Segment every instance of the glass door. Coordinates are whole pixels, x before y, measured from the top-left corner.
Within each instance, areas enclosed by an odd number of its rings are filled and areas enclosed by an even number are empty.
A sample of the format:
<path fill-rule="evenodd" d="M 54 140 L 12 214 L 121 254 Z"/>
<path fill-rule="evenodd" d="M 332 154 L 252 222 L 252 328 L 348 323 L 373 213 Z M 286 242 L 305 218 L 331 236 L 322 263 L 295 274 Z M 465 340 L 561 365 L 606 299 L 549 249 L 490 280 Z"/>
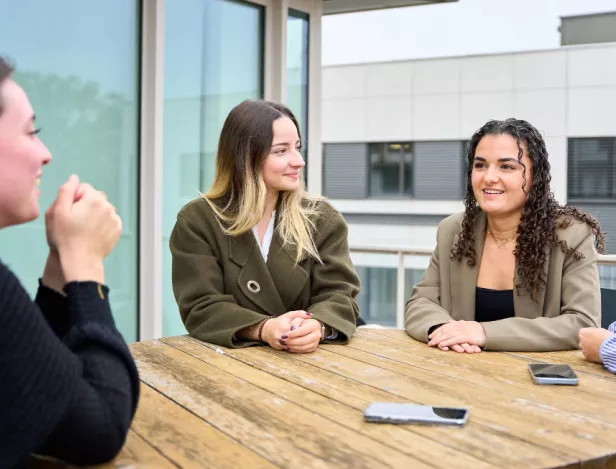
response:
<path fill-rule="evenodd" d="M 163 165 L 163 237 L 162 241 L 163 259 L 163 336 L 186 334 L 178 312 L 171 285 L 171 257 L 168 242 L 178 212 L 184 204 L 208 190 L 213 180 L 218 139 L 225 117 L 234 106 L 247 99 L 260 99 L 263 95 L 264 20 L 265 7 L 249 3 L 226 0 L 176 0 L 165 3 L 165 47 Z"/>
<path fill-rule="evenodd" d="M 123 220 L 123 232 L 117 247 L 105 262 L 113 314 L 120 331 L 129 343 L 137 339 L 138 311 L 138 274 L 139 110 L 140 2 L 136 0 L 108 0 L 96 3 L 79 0 L 19 0 L 0 0 L 0 54 L 8 56 L 18 65 L 15 78 L 27 91 L 37 116 L 37 124 L 42 130 L 40 136 L 53 155 L 52 163 L 45 168 L 41 183 L 41 209 L 45 210 L 55 198 L 58 188 L 72 173 L 106 193 Z M 37 279 L 41 276 L 48 251 L 45 239 L 44 219 L 42 215 L 36 222 L 0 231 L 0 256 L 20 278 L 32 296 L 37 288 Z"/>

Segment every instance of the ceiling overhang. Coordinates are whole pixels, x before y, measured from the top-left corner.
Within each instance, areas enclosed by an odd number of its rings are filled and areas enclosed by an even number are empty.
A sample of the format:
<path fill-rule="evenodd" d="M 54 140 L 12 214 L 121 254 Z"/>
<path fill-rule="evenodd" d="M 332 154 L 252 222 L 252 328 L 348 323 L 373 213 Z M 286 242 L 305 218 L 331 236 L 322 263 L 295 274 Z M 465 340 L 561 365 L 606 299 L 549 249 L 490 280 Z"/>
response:
<path fill-rule="evenodd" d="M 459 0 L 323 0 L 323 14 L 326 15 L 346 13 L 393 8 L 436 4 L 455 2 Z"/>

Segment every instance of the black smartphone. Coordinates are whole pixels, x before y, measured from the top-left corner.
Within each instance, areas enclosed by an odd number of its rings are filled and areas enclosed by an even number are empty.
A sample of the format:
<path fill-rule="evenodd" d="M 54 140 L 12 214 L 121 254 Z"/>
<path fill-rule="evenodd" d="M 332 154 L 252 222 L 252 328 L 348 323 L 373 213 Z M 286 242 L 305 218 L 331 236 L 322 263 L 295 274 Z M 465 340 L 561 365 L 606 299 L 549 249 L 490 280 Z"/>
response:
<path fill-rule="evenodd" d="M 400 403 L 390 403 L 380 402 L 371 404 L 364 412 L 364 420 L 368 422 L 379 423 L 407 423 L 430 424 L 454 425 L 461 426 L 465 424 L 468 418 L 468 409 L 464 408 L 441 407 L 435 406 Z"/>
<path fill-rule="evenodd" d="M 578 385 L 578 378 L 575 372 L 569 365 L 563 364 L 540 364 L 534 363 L 528 365 L 529 371 L 533 380 L 536 384 L 563 385 Z"/>

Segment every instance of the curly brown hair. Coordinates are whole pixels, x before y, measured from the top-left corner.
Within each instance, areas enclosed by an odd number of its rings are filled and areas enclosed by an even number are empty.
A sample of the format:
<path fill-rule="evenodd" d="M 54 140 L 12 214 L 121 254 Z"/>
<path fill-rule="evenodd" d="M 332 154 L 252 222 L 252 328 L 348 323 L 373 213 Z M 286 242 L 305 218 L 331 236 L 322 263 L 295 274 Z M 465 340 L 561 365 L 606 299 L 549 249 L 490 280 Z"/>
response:
<path fill-rule="evenodd" d="M 474 194 L 471 178 L 476 149 L 483 136 L 505 134 L 516 139 L 518 148 L 518 161 L 523 167 L 523 189 L 526 194 L 526 200 L 522 209 L 521 220 L 517 230 L 517 240 L 513 253 L 518 261 L 518 272 L 522 283 L 515 285 L 519 295 L 521 287 L 529 293 L 534 301 L 538 291 L 546 286 L 546 275 L 544 271 L 544 265 L 546 258 L 546 246 L 551 248 L 558 245 L 567 256 L 573 255 L 577 260 L 585 257 L 574 248 L 568 247 L 566 242 L 557 238 L 556 230 L 570 225 L 573 219 L 586 223 L 590 227 L 595 238 L 595 246 L 600 253 L 604 252 L 604 235 L 600 230 L 600 225 L 593 217 L 572 206 L 561 206 L 555 199 L 550 187 L 551 177 L 547 151 L 544 140 L 538 130 L 526 121 L 511 118 L 503 121 L 491 120 L 475 132 L 470 141 L 467 152 L 468 163 L 466 193 L 464 201 L 465 209 L 461 233 L 458 241 L 451 251 L 451 259 L 461 261 L 465 256 L 469 266 L 476 266 L 475 237 L 473 228 L 477 217 L 481 211 Z M 530 170 L 532 175 L 531 189 L 527 191 L 526 167 L 522 162 L 524 146 L 532 163 Z"/>

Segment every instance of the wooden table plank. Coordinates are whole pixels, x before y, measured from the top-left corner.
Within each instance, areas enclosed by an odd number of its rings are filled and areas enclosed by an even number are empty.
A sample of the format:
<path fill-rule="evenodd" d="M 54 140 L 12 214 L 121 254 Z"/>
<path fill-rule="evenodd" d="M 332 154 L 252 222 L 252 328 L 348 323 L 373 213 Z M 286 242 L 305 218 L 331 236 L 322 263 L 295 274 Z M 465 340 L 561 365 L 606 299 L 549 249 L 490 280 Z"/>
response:
<path fill-rule="evenodd" d="M 334 400 L 324 394 L 315 392 L 286 380 L 281 368 L 274 363 L 265 360 L 255 366 L 240 359 L 237 355 L 253 355 L 260 350 L 254 348 L 240 351 L 225 349 L 225 355 L 213 352 L 217 347 L 186 337 L 175 337 L 160 340 L 208 364 L 224 370 L 283 398 L 300 405 L 366 436 L 419 459 L 426 458 L 427 462 L 438 468 L 450 468 L 452 459 L 461 467 L 472 467 L 476 469 L 499 467 L 467 454 L 451 448 L 443 443 L 429 439 L 403 426 L 367 424 L 363 421 L 363 408 L 354 408 L 345 402 L 341 391 L 342 402 Z M 449 429 L 449 432 L 443 431 L 443 436 L 449 436 L 460 429 Z M 439 453 L 439 459 L 427 456 Z M 230 357 L 235 360 L 231 361 L 225 357 Z M 279 371 L 272 373 L 272 369 Z"/>
<path fill-rule="evenodd" d="M 614 445 L 611 436 L 614 430 L 613 425 L 584 418 L 578 415 L 567 413 L 554 413 L 555 409 L 546 404 L 540 404 L 523 399 L 514 399 L 494 391 L 442 375 L 400 364 L 399 368 L 405 372 L 393 372 L 369 363 L 371 355 L 355 350 L 355 358 L 350 358 L 323 350 L 318 353 L 307 355 L 294 355 L 294 359 L 308 363 L 411 400 L 415 402 L 451 406 L 472 406 L 471 418 L 487 426 L 492 426 L 525 441 L 564 453 L 582 460 L 598 455 L 614 454 Z M 580 431 L 580 422 L 584 423 L 583 431 Z"/>
<path fill-rule="evenodd" d="M 392 341 L 381 335 L 365 333 L 355 338 L 348 348 L 364 351 L 374 355 L 459 379 L 474 384 L 487 387 L 510 396 L 544 402 L 569 412 L 578 413 L 612 424 L 616 424 L 616 414 L 605 413 L 606 408 L 611 407 L 616 400 L 616 382 L 604 379 L 603 375 L 583 374 L 580 378 L 580 385 L 575 387 L 549 386 L 538 386 L 534 384 L 528 371 L 528 360 L 519 357 L 493 352 L 484 352 L 477 354 L 459 354 L 453 351 L 445 352 L 414 341 Z M 324 346 L 328 350 L 349 356 L 343 348 Z M 389 368 L 398 371 L 395 367 Z"/>
<path fill-rule="evenodd" d="M 262 347 L 236 350 L 224 349 L 225 356 L 230 356 L 246 364 L 335 400 L 342 405 L 349 406 L 360 412 L 355 419 L 356 425 L 361 426 L 364 430 L 378 432 L 388 427 L 404 429 L 415 434 L 406 437 L 410 442 L 420 435 L 459 451 L 489 462 L 499 467 L 541 467 L 560 466 L 578 461 L 577 459 L 560 454 L 550 449 L 541 448 L 492 428 L 478 425 L 472 418 L 464 429 L 433 426 L 402 426 L 378 425 L 363 423 L 361 413 L 372 402 L 378 401 L 401 402 L 417 402 L 416 400 L 397 396 L 334 373 L 325 373 L 319 368 L 297 360 L 294 355 Z M 223 350 L 219 347 L 189 339 L 172 338 L 164 340 L 177 345 L 186 341 L 192 341 L 200 347 Z M 400 440 L 397 432 L 392 429 L 388 435 Z M 444 460 L 450 467 L 453 460 Z M 327 410 L 332 413 L 341 406 Z"/>
<path fill-rule="evenodd" d="M 606 379 L 616 381 L 616 375 L 607 371 L 603 365 L 587 361 L 579 350 L 571 350 L 569 351 L 547 352 L 530 353 L 532 352 L 490 352 L 493 354 L 515 356 L 532 362 L 569 364 L 574 370 L 589 373 L 600 376 Z M 408 336 L 405 331 L 396 329 L 361 328 L 356 331 L 355 337 L 370 337 L 379 336 L 384 338 L 387 342 L 395 341 L 399 341 L 420 346 L 425 344 L 416 341 Z"/>
<path fill-rule="evenodd" d="M 364 436 L 298 405 L 254 385 L 241 378 L 206 364 L 176 349 L 157 341 L 132 345 L 131 349 L 138 365 L 142 380 L 166 396 L 268 460 L 281 467 L 322 468 L 358 468 L 408 467 L 427 468 L 431 466 Z"/>
<path fill-rule="evenodd" d="M 128 437 L 121 454 L 111 463 L 102 467 L 98 466 L 100 469 L 123 468 L 137 468 L 141 467 L 146 468 L 176 468 L 177 466 L 172 463 L 144 439 L 133 430 L 130 430 Z"/>
<path fill-rule="evenodd" d="M 174 463 L 178 467 L 229 469 L 240 467 L 248 467 L 258 469 L 276 469 L 275 465 L 251 451 L 239 442 L 229 437 L 176 403 L 168 399 L 157 391 L 146 385 L 142 385 L 142 392 L 141 403 L 134 420 L 132 428 Z"/>
<path fill-rule="evenodd" d="M 528 360 L 526 361 L 545 363 L 568 364 L 577 372 L 581 372 L 599 376 L 604 379 L 616 384 L 616 375 L 610 372 L 601 364 L 591 362 L 585 359 L 581 351 L 568 351 L 566 352 L 549 352 L 541 353 L 519 352 L 508 352 L 505 354 Z"/>

